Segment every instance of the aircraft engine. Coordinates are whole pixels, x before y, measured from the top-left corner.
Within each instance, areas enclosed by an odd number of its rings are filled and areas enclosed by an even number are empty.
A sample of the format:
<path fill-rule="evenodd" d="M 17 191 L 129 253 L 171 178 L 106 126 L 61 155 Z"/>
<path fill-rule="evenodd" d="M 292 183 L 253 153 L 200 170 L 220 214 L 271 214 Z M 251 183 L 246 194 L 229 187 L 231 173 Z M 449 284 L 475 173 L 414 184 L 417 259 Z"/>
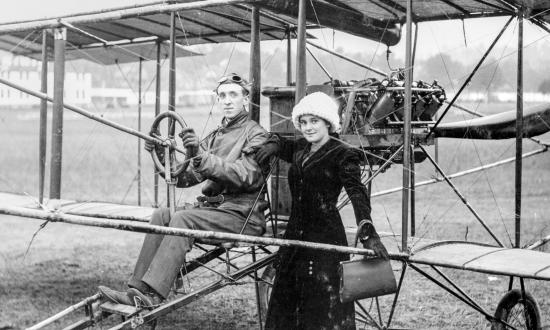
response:
<path fill-rule="evenodd" d="M 344 101 L 342 111 L 344 134 L 367 134 L 374 129 L 396 128 L 403 123 L 404 111 L 404 77 L 400 74 L 392 74 L 390 78 L 379 80 L 372 78 L 357 82 L 348 82 L 336 81 L 334 88 L 342 90 L 341 96 Z M 422 127 L 434 122 L 434 117 L 446 98 L 445 91 L 436 81 L 429 83 L 419 80 L 413 82 L 412 103 L 412 115 L 411 119 L 413 127 Z M 353 101 L 353 107 L 345 106 L 349 101 Z"/>

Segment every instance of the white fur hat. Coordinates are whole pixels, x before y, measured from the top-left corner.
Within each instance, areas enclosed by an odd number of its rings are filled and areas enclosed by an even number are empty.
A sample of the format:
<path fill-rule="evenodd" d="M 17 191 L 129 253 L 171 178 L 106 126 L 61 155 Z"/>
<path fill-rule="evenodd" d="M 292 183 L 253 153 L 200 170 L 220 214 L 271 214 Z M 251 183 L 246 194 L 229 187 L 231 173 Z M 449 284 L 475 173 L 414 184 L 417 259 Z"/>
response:
<path fill-rule="evenodd" d="M 338 113 L 338 109 L 339 107 L 335 100 L 326 94 L 321 92 L 315 92 L 308 95 L 301 99 L 298 104 L 295 105 L 292 112 L 292 120 L 295 128 L 299 130 L 300 128 L 299 120 L 302 115 L 313 115 L 323 119 L 330 124 L 330 131 L 331 133 L 340 131 L 340 119 Z"/>

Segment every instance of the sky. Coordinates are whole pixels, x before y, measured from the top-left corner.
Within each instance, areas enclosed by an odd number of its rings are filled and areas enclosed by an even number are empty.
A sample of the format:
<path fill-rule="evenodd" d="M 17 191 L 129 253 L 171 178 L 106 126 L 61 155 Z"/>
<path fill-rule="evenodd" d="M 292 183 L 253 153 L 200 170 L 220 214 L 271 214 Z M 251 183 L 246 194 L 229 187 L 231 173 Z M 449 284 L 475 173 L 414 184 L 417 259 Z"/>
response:
<path fill-rule="evenodd" d="M 419 25 L 419 30 L 417 58 L 422 59 L 441 53 L 447 53 L 463 61 L 471 60 L 468 54 L 477 53 L 482 54 L 504 24 L 507 18 L 486 18 L 484 19 L 471 19 L 463 22 L 458 20 L 438 22 L 423 23 Z M 102 0 L 86 1 L 64 0 L 20 0 L 18 1 L 10 1 L 3 5 L 0 15 L 0 23 L 65 15 L 109 8 L 149 3 L 155 0 Z M 334 33 L 328 29 L 310 32 L 318 38 L 317 43 L 329 48 L 341 48 L 349 52 L 371 51 L 378 48 L 378 53 L 386 51 L 383 46 L 374 42 L 339 32 Z M 529 23 L 525 25 L 525 43 L 549 43 L 550 38 L 539 28 Z M 503 35 L 501 47 L 515 47 L 517 43 L 517 21 L 514 21 L 508 31 Z M 405 37 L 397 46 L 391 48 L 396 57 L 404 57 L 404 51 Z"/>

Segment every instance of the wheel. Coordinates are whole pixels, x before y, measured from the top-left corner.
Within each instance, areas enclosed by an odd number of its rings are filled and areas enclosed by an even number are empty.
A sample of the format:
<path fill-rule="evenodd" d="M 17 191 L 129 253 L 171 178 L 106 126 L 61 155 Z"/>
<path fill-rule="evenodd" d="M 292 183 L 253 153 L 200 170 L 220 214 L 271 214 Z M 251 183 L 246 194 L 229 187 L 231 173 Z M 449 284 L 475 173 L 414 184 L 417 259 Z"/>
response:
<path fill-rule="evenodd" d="M 540 312 L 539 307 L 536 301 L 530 293 L 525 292 L 525 301 L 522 297 L 521 290 L 515 289 L 508 292 L 500 301 L 497 307 L 494 315 L 496 319 L 499 319 L 518 329 L 536 330 L 541 328 Z M 493 321 L 492 330 L 498 330 L 511 329 L 508 326 L 497 321 Z"/>
<path fill-rule="evenodd" d="M 266 319 L 268 306 L 273 284 L 275 279 L 276 271 L 275 267 L 270 263 L 264 270 L 260 278 L 259 285 L 258 283 L 259 289 L 259 294 L 261 318 L 264 323 Z"/>
<path fill-rule="evenodd" d="M 167 138 L 160 136 L 160 130 L 159 126 L 161 121 L 166 118 L 172 119 L 172 122 L 177 122 L 183 129 L 187 126 L 182 116 L 174 111 L 167 111 L 160 114 L 155 118 L 151 127 L 151 135 L 152 135 L 162 140 L 169 140 Z M 171 168 L 171 177 L 174 178 L 187 169 L 189 162 L 187 158 L 187 154 L 185 154 L 183 160 L 177 164 L 175 168 Z M 159 174 L 164 175 L 165 173 L 165 168 L 162 161 L 159 158 L 156 151 L 152 150 L 151 154 L 155 167 Z M 176 144 L 175 138 L 170 139 L 170 153 L 175 152 L 174 148 Z"/>

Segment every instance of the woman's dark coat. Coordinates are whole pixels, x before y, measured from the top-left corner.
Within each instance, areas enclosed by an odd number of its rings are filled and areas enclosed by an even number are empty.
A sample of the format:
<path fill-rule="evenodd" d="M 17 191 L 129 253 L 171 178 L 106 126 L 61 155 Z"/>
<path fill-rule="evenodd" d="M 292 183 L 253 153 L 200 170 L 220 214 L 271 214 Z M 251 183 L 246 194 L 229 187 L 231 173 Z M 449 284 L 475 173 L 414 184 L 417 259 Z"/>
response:
<path fill-rule="evenodd" d="M 336 206 L 339 194 L 344 186 L 353 206 L 357 222 L 363 219 L 370 219 L 370 200 L 366 189 L 361 181 L 360 152 L 347 147 L 332 136 L 330 140 L 314 153 L 307 158 L 311 146 L 305 139 L 288 140 L 275 136 L 270 139 L 280 145 L 279 158 L 291 163 L 288 176 L 292 199 L 291 215 L 284 238 L 339 245 L 348 245 L 341 218 Z M 339 300 L 339 277 L 337 271 L 339 261 L 349 260 L 349 255 L 338 253 L 288 247 L 280 247 L 276 278 L 271 295 L 265 329 L 355 329 L 354 312 L 354 303 L 341 304 Z"/>

